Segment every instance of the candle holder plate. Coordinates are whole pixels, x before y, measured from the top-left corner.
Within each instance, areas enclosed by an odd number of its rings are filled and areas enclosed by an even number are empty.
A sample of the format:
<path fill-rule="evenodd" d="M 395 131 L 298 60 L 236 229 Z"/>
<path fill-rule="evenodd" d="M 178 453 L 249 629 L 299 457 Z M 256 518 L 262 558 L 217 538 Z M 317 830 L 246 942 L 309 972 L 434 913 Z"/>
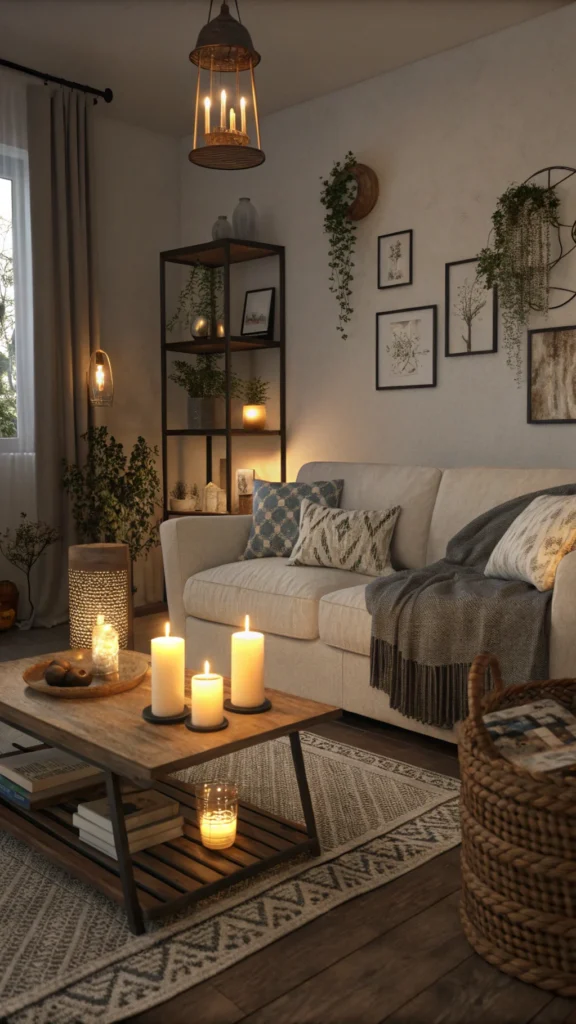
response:
<path fill-rule="evenodd" d="M 266 698 L 260 705 L 253 707 L 246 707 L 234 705 L 229 698 L 224 701 L 224 706 L 225 710 L 238 714 L 245 714 L 245 715 L 262 713 L 271 710 L 272 706 L 270 699 Z"/>
<path fill-rule="evenodd" d="M 184 706 L 182 711 L 176 715 L 166 716 L 157 716 L 153 714 L 151 705 L 147 705 L 142 712 L 142 716 L 145 721 L 151 724 L 167 725 L 180 723 L 184 722 L 189 715 L 190 711 L 188 706 Z"/>
<path fill-rule="evenodd" d="M 196 726 L 192 724 L 191 714 L 186 719 L 185 724 L 186 728 L 194 732 L 206 733 L 220 731 L 228 728 L 229 722 L 227 718 L 223 716 L 222 722 L 216 726 Z"/>
<path fill-rule="evenodd" d="M 119 650 L 119 672 L 113 676 L 94 677 L 89 686 L 51 686 L 44 680 L 44 672 L 53 660 L 67 660 L 73 668 L 81 668 L 91 671 L 92 659 L 91 649 L 75 649 L 61 652 L 31 666 L 23 672 L 23 679 L 27 686 L 51 697 L 67 699 L 90 699 L 111 696 L 134 688 L 143 681 L 149 670 L 149 661 L 146 656 L 137 652 L 123 650 Z"/>

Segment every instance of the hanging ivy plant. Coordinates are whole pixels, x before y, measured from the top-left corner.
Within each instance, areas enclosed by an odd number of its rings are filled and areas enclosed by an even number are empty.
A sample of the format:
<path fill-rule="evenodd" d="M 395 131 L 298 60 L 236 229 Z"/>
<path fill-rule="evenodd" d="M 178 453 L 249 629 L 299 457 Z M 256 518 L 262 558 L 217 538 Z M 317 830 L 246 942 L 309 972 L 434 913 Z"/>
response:
<path fill-rule="evenodd" d="M 554 189 L 528 183 L 517 186 L 510 186 L 499 199 L 492 220 L 493 228 L 491 245 L 480 252 L 478 259 L 478 274 L 488 289 L 497 286 L 503 324 L 503 339 L 508 365 L 514 371 L 517 384 L 522 382 L 522 346 L 523 336 L 532 311 L 547 314 L 549 302 L 549 275 L 551 264 L 551 229 L 559 226 L 558 210 L 560 201 Z"/>
<path fill-rule="evenodd" d="M 324 230 L 329 237 L 329 281 L 330 291 L 335 294 L 339 307 L 339 315 L 337 329 L 345 341 L 348 337 L 346 330 L 354 309 L 351 304 L 356 226 L 349 218 L 349 209 L 357 194 L 357 182 L 352 170 L 357 162 L 353 152 L 348 152 L 342 162 L 336 161 L 327 179 L 322 179 L 321 202 L 325 209 Z"/>

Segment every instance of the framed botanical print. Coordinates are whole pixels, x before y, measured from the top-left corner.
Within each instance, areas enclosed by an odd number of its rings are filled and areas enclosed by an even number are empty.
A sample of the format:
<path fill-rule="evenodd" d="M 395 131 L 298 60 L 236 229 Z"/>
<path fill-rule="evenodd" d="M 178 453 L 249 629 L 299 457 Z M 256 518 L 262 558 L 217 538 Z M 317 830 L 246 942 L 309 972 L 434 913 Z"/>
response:
<path fill-rule="evenodd" d="M 275 288 L 271 287 L 246 291 L 242 319 L 241 336 L 258 336 L 263 338 L 272 339 L 274 326 L 274 310 Z"/>
<path fill-rule="evenodd" d="M 551 327 L 528 331 L 528 424 L 576 423 L 576 326 Z"/>
<path fill-rule="evenodd" d="M 495 288 L 486 289 L 477 274 L 478 257 L 445 264 L 445 356 L 460 356 L 493 353 L 497 351 L 498 325 L 497 293 Z"/>
<path fill-rule="evenodd" d="M 378 288 L 383 289 L 391 288 L 413 284 L 413 230 L 404 231 L 378 236 Z"/>
<path fill-rule="evenodd" d="M 383 390 L 436 386 L 437 340 L 437 305 L 432 305 L 376 313 L 376 389 Z"/>

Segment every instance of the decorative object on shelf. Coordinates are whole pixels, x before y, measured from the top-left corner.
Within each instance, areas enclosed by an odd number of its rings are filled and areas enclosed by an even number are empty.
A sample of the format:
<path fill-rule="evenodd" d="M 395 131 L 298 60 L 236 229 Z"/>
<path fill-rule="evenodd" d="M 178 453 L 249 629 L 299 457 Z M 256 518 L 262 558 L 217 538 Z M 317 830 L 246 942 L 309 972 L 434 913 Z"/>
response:
<path fill-rule="evenodd" d="M 29 615 L 24 625 L 27 629 L 32 626 L 35 612 L 32 596 L 31 572 L 34 566 L 48 547 L 61 539 L 58 531 L 42 521 L 33 521 L 28 519 L 26 513 L 20 513 L 20 523 L 13 533 L 9 527 L 0 535 L 0 551 L 7 561 L 25 574 L 29 607 Z"/>
<path fill-rule="evenodd" d="M 157 719 L 174 717 L 183 714 L 185 709 L 185 642 L 183 638 L 170 636 L 170 624 L 166 623 L 164 636 L 153 638 L 151 642 L 151 713 Z"/>
<path fill-rule="evenodd" d="M 243 515 L 247 514 L 251 515 L 253 510 L 253 497 L 255 469 L 236 469 L 236 491 L 238 499 L 238 513 Z"/>
<path fill-rule="evenodd" d="M 264 430 L 266 426 L 266 402 L 268 398 L 269 387 L 269 383 L 258 377 L 254 377 L 244 383 L 244 397 L 245 403 L 243 407 L 243 427 L 247 430 Z"/>
<path fill-rule="evenodd" d="M 274 328 L 275 287 L 250 290 L 245 293 L 241 332 L 241 336 L 256 336 L 272 340 Z"/>
<path fill-rule="evenodd" d="M 169 379 L 188 392 L 188 420 L 191 429 L 220 429 L 226 427 L 226 374 L 220 363 L 220 357 L 212 353 L 198 355 L 194 364 L 184 360 L 174 360 Z M 242 392 L 242 381 L 236 372 L 231 371 L 230 380 L 230 391 L 232 399 L 240 399 Z M 233 412 L 237 412 L 233 401 Z"/>
<path fill-rule="evenodd" d="M 88 388 L 90 404 L 95 407 L 108 407 L 113 405 L 114 390 L 112 370 L 110 360 L 105 351 L 98 349 L 91 355 L 88 374 Z"/>
<path fill-rule="evenodd" d="M 95 626 L 92 631 L 92 670 L 96 676 L 108 676 L 118 672 L 118 666 L 119 640 L 118 633 L 112 624 L 106 623 L 104 614 L 98 614 Z"/>
<path fill-rule="evenodd" d="M 218 326 L 221 322 L 223 329 L 223 271 L 221 267 L 210 267 L 198 262 L 190 268 L 187 281 L 179 295 L 174 313 L 166 323 L 166 330 L 171 333 L 178 328 L 194 339 L 212 337 L 214 324 L 214 336 L 221 336 L 218 332 Z"/>
<path fill-rule="evenodd" d="M 254 69 L 261 59 L 254 47 L 249 32 L 243 24 L 231 15 L 227 3 L 223 1 L 219 15 L 205 24 L 199 33 L 196 45 L 188 59 L 198 67 L 196 88 L 193 145 L 189 158 L 191 162 L 207 168 L 232 170 L 250 168 L 260 164 L 266 159 L 261 147 Z M 251 145 L 252 140 L 248 132 L 248 124 L 255 135 L 256 146 Z M 223 88 L 226 73 L 230 75 L 230 85 Z"/>
<path fill-rule="evenodd" d="M 212 482 L 208 482 L 203 489 L 203 494 L 202 511 L 209 513 L 217 513 L 218 499 L 218 491 L 219 489 L 216 484 Z"/>
<path fill-rule="evenodd" d="M 192 324 L 191 331 L 193 339 L 198 340 L 206 338 L 209 336 L 210 322 L 205 316 L 198 316 Z"/>
<path fill-rule="evenodd" d="M 365 165 L 357 163 L 354 154 L 349 150 L 342 162 L 336 161 L 327 179 L 322 179 L 321 204 L 325 207 L 324 232 L 329 236 L 329 289 L 336 297 L 339 308 L 337 329 L 345 341 L 348 337 L 347 327 L 353 313 L 351 301 L 354 261 L 356 222 L 370 213 L 378 198 L 378 181 L 374 172 Z"/>
<path fill-rule="evenodd" d="M 176 512 L 186 512 L 196 510 L 196 496 L 192 494 L 185 482 L 181 480 L 177 480 L 170 492 L 170 510 Z"/>
<path fill-rule="evenodd" d="M 385 289 L 413 284 L 413 229 L 386 234 L 378 236 L 378 289 Z"/>
<path fill-rule="evenodd" d="M 224 338 L 226 334 L 225 329 L 225 324 L 223 319 L 218 319 L 216 326 L 216 338 Z"/>
<path fill-rule="evenodd" d="M 376 388 L 380 390 L 399 389 L 436 386 L 437 336 L 437 305 L 432 305 L 376 313 Z"/>
<path fill-rule="evenodd" d="M 528 423 L 576 423 L 576 399 L 574 393 L 574 381 L 576 377 L 576 326 L 545 328 L 528 332 Z"/>
<path fill-rule="evenodd" d="M 453 262 L 445 264 L 445 353 L 446 357 L 467 355 L 496 353 L 498 345 L 498 315 L 497 292 L 495 287 L 487 289 L 477 273 L 478 257 Z"/>
<path fill-rule="evenodd" d="M 250 198 L 239 198 L 238 204 L 233 212 L 232 221 L 234 236 L 238 239 L 246 241 L 258 241 L 258 235 L 257 224 L 258 216 L 257 211 L 251 202 Z"/>
<path fill-rule="evenodd" d="M 228 722 L 223 715 L 223 676 L 211 672 L 209 662 L 205 660 L 203 673 L 193 674 L 191 684 L 191 710 L 190 717 L 186 724 L 190 730 L 203 732 L 218 731 L 228 726 Z"/>
<path fill-rule="evenodd" d="M 9 629 L 14 625 L 17 615 L 19 594 L 18 589 L 12 581 L 4 580 L 0 582 L 0 632 Z"/>
<path fill-rule="evenodd" d="M 132 645 L 132 602 L 130 550 L 126 543 L 98 543 L 76 545 L 69 547 L 69 566 L 68 570 L 69 590 L 70 644 L 72 648 L 91 649 L 93 628 L 96 624 L 98 615 L 103 614 L 106 622 L 111 623 L 118 633 L 120 648 L 124 649 Z"/>
<path fill-rule="evenodd" d="M 206 848 L 216 850 L 229 848 L 234 845 L 237 829 L 238 807 L 238 788 L 231 783 L 221 782 L 199 784 L 196 789 L 196 799 L 198 819 L 202 843 Z"/>
<path fill-rule="evenodd" d="M 246 615 L 243 631 L 233 633 L 231 639 L 231 695 L 225 706 L 227 710 L 234 711 L 238 709 L 244 712 L 257 712 L 261 710 L 265 701 L 264 682 L 264 634 L 250 630 L 250 617 Z M 268 708 L 271 706 L 268 700 Z"/>
<path fill-rule="evenodd" d="M 219 514 L 223 514 L 227 512 L 227 494 L 225 488 L 218 488 L 217 501 L 217 509 L 216 509 Z"/>
<path fill-rule="evenodd" d="M 74 649 L 55 655 L 26 669 L 23 674 L 23 679 L 30 688 L 54 698 L 71 700 L 104 698 L 133 689 L 145 679 L 149 672 L 149 661 L 145 655 L 133 651 L 121 650 L 118 655 L 118 674 L 113 678 L 103 678 L 92 674 L 92 652 L 88 649 Z M 73 684 L 58 685 L 48 683 L 45 677 L 50 666 L 55 669 L 54 662 L 58 662 L 63 667 L 67 665 L 74 671 L 77 681 Z M 92 676 L 91 681 L 87 683 L 87 677 Z M 69 670 L 65 669 L 63 675 L 66 676 Z"/>
<path fill-rule="evenodd" d="M 230 237 L 234 237 L 234 231 L 232 226 L 228 220 L 226 215 L 219 215 L 212 228 L 212 239 L 217 240 Z"/>
<path fill-rule="evenodd" d="M 551 266 L 551 231 L 559 227 L 559 198 L 553 186 L 545 187 L 532 183 L 510 186 L 500 197 L 492 219 L 492 244 L 481 251 L 478 257 L 478 275 L 488 289 L 497 286 L 503 324 L 503 342 L 507 357 L 507 364 L 514 372 L 516 383 L 520 385 L 522 378 L 522 351 L 523 333 L 533 312 L 547 314 L 549 306 L 549 277 Z"/>

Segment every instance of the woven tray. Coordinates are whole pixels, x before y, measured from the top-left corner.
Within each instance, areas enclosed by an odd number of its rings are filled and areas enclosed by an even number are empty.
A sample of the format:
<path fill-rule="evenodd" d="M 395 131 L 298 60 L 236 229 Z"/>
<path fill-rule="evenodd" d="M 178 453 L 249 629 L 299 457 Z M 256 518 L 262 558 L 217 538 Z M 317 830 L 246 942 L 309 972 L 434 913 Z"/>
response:
<path fill-rule="evenodd" d="M 476 658 L 470 671 L 468 691 L 470 712 L 460 733 L 459 756 L 462 776 L 461 809 L 463 839 L 462 854 L 463 892 L 461 914 L 466 936 L 479 955 L 504 972 L 563 996 L 576 996 L 576 775 L 528 772 L 503 758 L 493 743 L 481 719 L 484 713 L 548 697 L 576 713 L 576 680 L 555 680 L 504 687 L 497 660 L 487 654 Z M 491 671 L 494 689 L 485 696 L 487 670 Z"/>
<path fill-rule="evenodd" d="M 149 662 L 145 655 L 136 652 L 123 650 L 119 651 L 119 671 L 116 677 L 95 677 L 88 687 L 69 687 L 51 686 L 44 680 L 44 672 L 53 659 L 64 659 L 70 662 L 73 667 L 82 668 L 91 671 L 92 658 L 91 651 L 79 649 L 67 651 L 52 655 L 47 659 L 28 668 L 23 674 L 23 679 L 28 686 L 51 697 L 67 699 L 90 699 L 110 696 L 135 688 L 145 677 L 149 668 Z"/>

